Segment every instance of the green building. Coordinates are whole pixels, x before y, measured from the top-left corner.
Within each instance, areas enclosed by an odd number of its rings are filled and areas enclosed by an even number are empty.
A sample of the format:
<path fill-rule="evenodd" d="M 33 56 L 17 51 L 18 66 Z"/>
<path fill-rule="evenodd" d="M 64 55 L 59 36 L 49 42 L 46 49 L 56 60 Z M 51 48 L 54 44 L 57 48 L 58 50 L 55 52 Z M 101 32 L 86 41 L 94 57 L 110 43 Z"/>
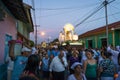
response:
<path fill-rule="evenodd" d="M 84 44 L 85 47 L 87 48 L 91 47 L 92 48 L 101 48 L 103 46 L 107 46 L 106 31 L 106 26 L 104 26 L 99 28 L 98 28 L 87 32 L 80 35 L 79 36 L 79 40 L 82 40 Z M 108 25 L 108 44 L 110 44 L 114 46 L 119 45 L 120 45 L 120 21 L 113 23 Z"/>

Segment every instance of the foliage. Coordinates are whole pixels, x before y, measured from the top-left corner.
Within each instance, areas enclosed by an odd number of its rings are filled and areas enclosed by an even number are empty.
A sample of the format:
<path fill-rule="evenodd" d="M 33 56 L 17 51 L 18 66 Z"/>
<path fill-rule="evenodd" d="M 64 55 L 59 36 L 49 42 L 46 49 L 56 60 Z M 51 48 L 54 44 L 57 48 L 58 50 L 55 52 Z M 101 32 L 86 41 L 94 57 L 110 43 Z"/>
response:
<path fill-rule="evenodd" d="M 30 47 L 33 47 L 34 45 L 34 43 L 31 39 L 30 41 Z"/>

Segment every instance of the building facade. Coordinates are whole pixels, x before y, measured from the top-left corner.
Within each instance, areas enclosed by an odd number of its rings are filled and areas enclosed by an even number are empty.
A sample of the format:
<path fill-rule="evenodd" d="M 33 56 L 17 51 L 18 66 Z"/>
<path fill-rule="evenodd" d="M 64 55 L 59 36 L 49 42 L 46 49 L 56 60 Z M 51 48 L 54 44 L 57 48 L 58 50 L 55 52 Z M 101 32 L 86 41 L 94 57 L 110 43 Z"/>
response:
<path fill-rule="evenodd" d="M 9 47 L 8 42 L 11 40 L 19 40 L 23 41 L 24 44 L 22 45 L 29 47 L 30 49 L 29 41 L 30 43 L 29 37 L 29 33 L 34 31 L 33 26 L 30 10 L 31 7 L 23 3 L 22 0 L 0 0 L 0 39 L 1 37 L 0 44 L 0 52 L 1 50 L 0 57 L 0 80 L 6 80 L 7 70 L 7 64 L 5 62 L 6 56 L 9 55 Z"/>
<path fill-rule="evenodd" d="M 83 34 L 79 35 L 79 39 L 83 41 L 81 42 L 83 42 L 85 47 L 88 48 L 101 48 L 103 46 L 107 46 L 106 31 L 106 26 L 105 26 L 98 28 L 87 32 Z M 120 45 L 120 21 L 113 23 L 108 25 L 108 44 L 111 45 L 115 46 Z"/>
<path fill-rule="evenodd" d="M 11 39 L 16 39 L 17 33 L 16 23 L 16 19 L 12 16 L 8 9 L 4 6 L 2 2 L 0 0 L 0 6 L 1 10 L 0 14 L 2 14 L 4 15 L 1 15 L 0 28 L 0 40 L 1 38 L 0 43 L 0 80 L 5 80 L 6 79 L 7 65 L 6 63 L 5 65 L 5 61 L 7 54 L 8 56 L 9 50 L 8 41 L 13 40 Z"/>

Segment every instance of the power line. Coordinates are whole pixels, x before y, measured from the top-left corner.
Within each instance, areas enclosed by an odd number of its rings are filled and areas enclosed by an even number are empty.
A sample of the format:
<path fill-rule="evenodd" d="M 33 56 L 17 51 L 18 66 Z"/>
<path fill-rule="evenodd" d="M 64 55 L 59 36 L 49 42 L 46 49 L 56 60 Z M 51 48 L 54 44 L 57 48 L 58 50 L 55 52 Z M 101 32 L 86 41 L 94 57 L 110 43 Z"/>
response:
<path fill-rule="evenodd" d="M 49 14 L 51 15 L 39 16 L 42 17 L 49 17 L 53 16 L 62 15 L 67 13 L 71 13 L 69 12 L 74 13 L 72 12 L 77 11 L 85 8 L 78 8 L 71 10 L 72 9 L 68 9 L 72 11 L 63 11 L 65 12 L 62 11 L 61 13 Z M 84 7 L 87 8 L 89 7 Z M 95 5 L 97 5 L 96 3 Z M 92 6 L 94 6 L 93 4 Z"/>
<path fill-rule="evenodd" d="M 37 10 L 41 9 L 39 10 L 52 10 L 50 11 L 54 10 L 52 11 L 57 10 L 66 10 L 75 9 L 79 9 L 81 7 L 71 8 L 73 7 L 69 8 L 71 7 L 67 8 L 36 8 Z"/>
<path fill-rule="evenodd" d="M 39 17 L 48 17 L 60 15 L 68 13 L 71 13 L 69 12 L 73 13 L 73 11 L 77 11 L 85 8 L 76 8 L 74 9 L 67 9 L 72 11 L 63 11 L 60 13 L 56 13 L 48 15 L 42 16 Z M 87 8 L 89 7 L 84 7 Z M 95 5 L 97 5 L 96 3 Z M 94 6 L 93 4 L 92 6 Z"/>
<path fill-rule="evenodd" d="M 112 7 L 117 10 L 120 10 L 120 8 L 116 7 L 117 6 L 110 5 Z M 113 16 L 114 20 L 118 20 L 119 18 L 113 15 L 112 18 Z M 120 4 L 120 2 L 116 1 L 115 3 L 117 4 L 114 5 L 116 5 Z M 111 13 L 113 12 L 112 10 Z"/>
<path fill-rule="evenodd" d="M 120 8 L 116 7 L 111 5 L 112 7 L 118 10 L 120 10 Z"/>
<path fill-rule="evenodd" d="M 114 6 L 110 6 L 110 11 L 112 14 L 113 12 L 111 7 L 112 7 Z M 116 18 L 113 14 L 112 18 L 113 16 L 114 20 L 117 20 L 119 18 Z M 118 8 L 117 7 L 117 9 L 118 9 Z M 120 10 L 120 9 L 119 8 L 119 10 Z"/>
<path fill-rule="evenodd" d="M 85 22 L 83 23 L 88 23 L 99 20 L 104 18 L 106 17 L 101 17 L 91 20 Z M 114 13 L 107 16 L 114 16 L 116 14 L 120 14 L 120 12 L 118 12 Z"/>
<path fill-rule="evenodd" d="M 105 7 L 101 4 L 98 8 L 89 15 L 79 23 L 75 25 L 75 29 L 77 27 L 84 22 L 89 18 L 96 13 L 102 8 Z"/>
<path fill-rule="evenodd" d="M 120 4 L 120 2 L 118 1 L 114 2 L 118 5 Z"/>
<path fill-rule="evenodd" d="M 93 11 L 94 10 L 98 8 L 95 8 L 91 10 L 84 15 L 83 14 L 83 18 L 87 16 L 85 15 L 87 15 Z M 77 19 L 74 23 L 78 22 L 80 19 Z"/>
<path fill-rule="evenodd" d="M 114 15 L 112 16 L 115 20 L 119 19 L 114 16 Z"/>
<path fill-rule="evenodd" d="M 63 13 L 63 11 L 60 13 L 56 13 L 48 15 L 42 16 L 39 17 L 49 17 L 53 16 L 62 15 L 67 13 L 71 13 L 69 12 L 73 13 L 72 12 L 80 10 L 81 9 L 75 9 L 77 10 L 68 11 L 64 11 Z"/>
<path fill-rule="evenodd" d="M 36 8 L 36 10 L 52 10 L 50 11 L 54 10 L 52 11 L 57 10 L 65 10 L 76 9 L 80 9 L 81 7 L 77 6 L 79 7 L 70 7 L 58 8 Z M 99 4 L 100 3 L 93 3 L 95 4 L 85 5 L 88 7 L 92 7 L 91 6 Z M 82 7 L 84 8 L 86 8 L 86 7 Z"/>
<path fill-rule="evenodd" d="M 77 27 L 84 22 L 89 18 L 96 13 L 101 9 L 104 7 L 105 7 L 105 13 L 106 25 L 106 34 L 107 46 L 109 45 L 108 42 L 109 44 L 108 39 L 108 20 L 107 9 L 107 5 L 113 2 L 114 1 L 116 0 L 109 1 L 109 2 L 106 0 L 97 8 L 98 9 L 94 11 L 84 19 L 79 23 L 76 25 L 75 24 L 75 29 Z"/>
<path fill-rule="evenodd" d="M 113 0 L 107 3 L 105 1 L 95 10 L 89 15 L 84 19 L 82 21 L 75 25 L 75 29 L 77 27 L 84 22 L 89 18 L 96 13 L 101 9 L 107 4 L 109 4 L 113 2 L 114 1 L 116 0 Z"/>
<path fill-rule="evenodd" d="M 110 0 L 112 1 L 108 0 L 109 1 L 108 4 L 109 4 L 115 1 L 116 0 Z"/>

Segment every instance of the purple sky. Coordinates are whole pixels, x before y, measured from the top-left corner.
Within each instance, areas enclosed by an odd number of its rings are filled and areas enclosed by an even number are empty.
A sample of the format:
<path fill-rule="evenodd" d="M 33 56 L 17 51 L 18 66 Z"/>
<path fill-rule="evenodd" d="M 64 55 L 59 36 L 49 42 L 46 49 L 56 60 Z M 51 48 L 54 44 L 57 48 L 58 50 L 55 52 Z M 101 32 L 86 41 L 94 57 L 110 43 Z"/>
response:
<path fill-rule="evenodd" d="M 96 8 L 100 6 L 104 0 L 34 0 L 35 4 L 36 21 L 36 25 L 39 25 L 38 30 L 38 43 L 42 42 L 43 41 L 47 41 L 48 39 L 48 37 L 50 37 L 50 41 L 55 40 L 53 39 L 58 38 L 60 31 L 62 31 L 65 24 L 69 23 L 73 25 L 74 26 L 80 22 L 92 13 Z M 76 28 L 75 29 L 75 33 L 77 33 L 79 35 L 89 30 L 96 29 L 94 28 L 103 27 L 101 26 L 105 25 L 105 17 L 104 8 L 98 11 L 98 12 L 88 19 L 83 23 Z M 108 5 L 108 23 L 112 23 L 120 20 L 120 0 L 115 0 L 115 1 Z M 24 1 L 32 6 L 32 0 L 24 0 Z M 34 42 L 34 33 L 31 33 L 31 38 Z M 43 36 L 40 35 L 41 32 L 45 32 L 45 35 Z M 113 0 L 109 0 L 107 1 L 111 1 Z"/>

